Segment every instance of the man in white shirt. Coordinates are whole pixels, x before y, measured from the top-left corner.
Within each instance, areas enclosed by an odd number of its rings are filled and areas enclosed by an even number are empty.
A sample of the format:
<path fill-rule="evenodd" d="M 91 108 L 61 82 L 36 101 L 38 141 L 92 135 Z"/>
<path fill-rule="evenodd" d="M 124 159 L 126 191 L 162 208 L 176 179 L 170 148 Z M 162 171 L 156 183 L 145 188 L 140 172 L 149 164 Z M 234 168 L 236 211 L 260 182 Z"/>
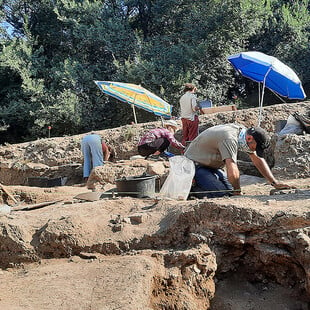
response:
<path fill-rule="evenodd" d="M 198 127 L 199 123 L 198 114 L 199 107 L 197 105 L 197 101 L 195 93 L 197 89 L 194 85 L 190 83 L 186 83 L 184 87 L 184 95 L 180 99 L 181 116 L 182 126 L 182 144 L 186 146 L 186 143 L 191 141 L 195 139 L 198 135 Z"/>

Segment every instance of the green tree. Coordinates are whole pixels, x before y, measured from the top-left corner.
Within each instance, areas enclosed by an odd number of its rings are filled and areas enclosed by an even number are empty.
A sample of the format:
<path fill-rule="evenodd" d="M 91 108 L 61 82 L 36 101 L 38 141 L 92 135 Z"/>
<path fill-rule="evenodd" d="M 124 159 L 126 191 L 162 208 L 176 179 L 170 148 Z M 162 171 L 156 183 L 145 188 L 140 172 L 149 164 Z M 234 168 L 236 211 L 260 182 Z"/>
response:
<path fill-rule="evenodd" d="M 113 6 L 114 1 L 109 2 L 95 1 L 42 1 L 24 3 L 20 1 L 1 1 L 8 15 L 7 19 L 15 27 L 15 36 L 3 50 L 1 61 L 1 68 L 15 72 L 21 78 L 21 91 L 5 94 L 11 98 L 16 97 L 27 109 L 27 125 L 23 124 L 24 132 L 32 136 L 44 136 L 46 126 L 53 125 L 53 134 L 58 135 L 105 127 L 113 125 L 110 120 L 115 113 L 108 101 L 103 99 L 93 81 L 100 79 L 112 79 L 116 67 L 114 62 L 122 63 L 135 52 L 135 35 L 127 25 L 126 14 L 122 12 L 122 8 Z M 11 130 L 19 124 L 11 118 L 10 123 Z"/>
<path fill-rule="evenodd" d="M 183 0 L 41 0 L 35 1 L 13 0 L 0 0 L 0 21 L 10 24 L 14 31 L 9 34 L 2 28 L 0 34 L 0 100 L 0 142 L 25 140 L 47 135 L 47 126 L 53 126 L 52 135 L 74 134 L 91 130 L 117 126 L 131 122 L 133 118 L 130 106 L 101 93 L 93 80 L 110 80 L 140 84 L 172 104 L 174 116 L 178 114 L 178 102 L 184 82 L 194 82 L 198 86 L 200 99 L 208 97 L 216 104 L 225 104 L 233 102 L 232 96 L 237 94 L 242 106 L 251 106 L 251 95 L 257 96 L 257 84 L 238 76 L 227 60 L 227 56 L 241 51 L 256 50 L 275 56 L 293 68 L 307 87 L 309 83 L 309 0 L 294 1 L 274 0 L 199 0 L 195 1 Z M 138 119 L 154 120 L 154 115 L 137 109 Z M 252 104 L 257 105 L 257 99 Z"/>

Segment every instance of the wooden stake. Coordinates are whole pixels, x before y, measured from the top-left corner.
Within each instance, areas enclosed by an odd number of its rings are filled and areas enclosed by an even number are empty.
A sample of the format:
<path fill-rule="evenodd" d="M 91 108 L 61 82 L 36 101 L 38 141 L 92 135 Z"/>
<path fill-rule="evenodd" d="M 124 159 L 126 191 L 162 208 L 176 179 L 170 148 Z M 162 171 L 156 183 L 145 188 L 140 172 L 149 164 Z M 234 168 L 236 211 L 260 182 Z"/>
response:
<path fill-rule="evenodd" d="M 16 204 L 19 202 L 8 192 L 8 191 L 3 184 L 0 183 L 0 187 L 3 192 Z"/>
<path fill-rule="evenodd" d="M 55 204 L 62 201 L 63 200 L 54 200 L 56 201 L 52 201 L 44 202 L 36 204 L 20 206 L 12 207 L 11 211 L 31 210 L 40 208 L 51 205 Z"/>

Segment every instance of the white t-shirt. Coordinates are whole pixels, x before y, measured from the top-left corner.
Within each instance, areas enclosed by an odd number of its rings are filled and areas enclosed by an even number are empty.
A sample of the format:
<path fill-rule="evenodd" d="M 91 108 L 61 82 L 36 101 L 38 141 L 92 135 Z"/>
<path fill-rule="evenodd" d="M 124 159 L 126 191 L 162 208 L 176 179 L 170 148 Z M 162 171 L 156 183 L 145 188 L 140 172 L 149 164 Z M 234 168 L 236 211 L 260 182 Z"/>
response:
<path fill-rule="evenodd" d="M 195 110 L 196 105 L 197 107 L 197 101 L 195 94 L 188 91 L 180 98 L 181 116 L 181 118 L 185 118 L 190 120 L 193 121 L 197 113 Z"/>

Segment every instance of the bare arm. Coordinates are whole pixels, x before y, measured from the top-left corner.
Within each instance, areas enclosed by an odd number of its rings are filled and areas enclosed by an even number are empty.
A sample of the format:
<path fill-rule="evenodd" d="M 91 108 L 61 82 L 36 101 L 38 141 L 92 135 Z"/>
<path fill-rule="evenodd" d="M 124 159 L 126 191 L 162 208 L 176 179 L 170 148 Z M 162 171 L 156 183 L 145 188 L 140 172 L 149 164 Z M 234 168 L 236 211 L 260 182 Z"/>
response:
<path fill-rule="evenodd" d="M 162 137 L 167 138 L 172 145 L 173 146 L 179 149 L 184 150 L 185 148 L 185 146 L 183 144 L 176 140 L 176 138 L 175 138 L 173 133 L 166 129 L 162 131 Z"/>
<path fill-rule="evenodd" d="M 104 154 L 104 161 L 108 161 L 110 157 L 110 150 L 109 152 L 108 148 Z"/>
<path fill-rule="evenodd" d="M 191 100 L 192 111 L 195 112 L 201 109 L 199 107 L 197 104 L 197 99 L 194 95 L 193 98 Z"/>
<path fill-rule="evenodd" d="M 280 183 L 279 183 L 273 175 L 266 161 L 262 158 L 253 153 L 254 154 L 249 154 L 251 160 L 255 166 L 268 182 L 272 185 L 277 189 L 281 189 L 290 188 L 290 186 L 286 184 Z"/>
<path fill-rule="evenodd" d="M 108 161 L 110 156 L 110 152 L 108 147 L 103 141 L 102 144 L 102 149 L 104 156 L 104 161 Z"/>
<path fill-rule="evenodd" d="M 239 195 L 241 194 L 240 183 L 240 173 L 237 164 L 232 160 L 234 159 L 225 159 L 225 163 L 227 172 L 227 176 L 229 181 L 232 185 L 235 191 L 234 193 L 235 195 Z"/>

